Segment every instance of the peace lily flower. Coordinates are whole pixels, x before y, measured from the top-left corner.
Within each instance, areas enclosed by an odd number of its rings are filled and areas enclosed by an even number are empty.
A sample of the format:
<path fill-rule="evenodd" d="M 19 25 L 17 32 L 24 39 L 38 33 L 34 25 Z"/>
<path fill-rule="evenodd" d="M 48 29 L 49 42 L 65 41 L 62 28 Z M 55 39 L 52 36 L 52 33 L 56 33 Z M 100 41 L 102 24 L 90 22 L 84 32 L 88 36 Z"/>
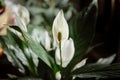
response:
<path fill-rule="evenodd" d="M 9 23 L 12 24 L 16 25 L 20 27 L 22 27 L 20 28 L 27 32 L 27 27 L 26 26 L 30 21 L 30 15 L 28 11 L 25 7 L 18 4 L 19 5 L 14 5 L 13 10 L 13 14 L 12 12 L 11 17 Z"/>
<path fill-rule="evenodd" d="M 69 30 L 67 22 L 64 17 L 63 11 L 61 10 L 57 15 L 53 23 L 53 26 L 52 31 L 55 44 L 57 48 L 55 54 L 55 59 L 57 64 L 60 65 L 62 66 L 60 67 L 66 67 L 69 63 L 73 57 L 74 55 L 75 48 L 74 47 L 74 43 L 72 39 L 70 39 L 72 38 L 68 39 L 69 35 Z"/>
<path fill-rule="evenodd" d="M 69 30 L 68 25 L 64 17 L 63 11 L 61 10 L 57 15 L 53 23 L 53 27 L 52 30 L 54 41 L 55 41 L 55 45 L 58 45 L 60 41 L 61 41 L 61 42 L 63 45 L 64 41 L 68 39 L 69 35 Z"/>
<path fill-rule="evenodd" d="M 30 19 L 29 18 L 29 14 L 28 10 L 24 7 L 23 6 L 14 4 L 11 0 L 4 0 L 5 4 L 5 6 L 4 10 L 5 8 L 4 13 L 3 11 L 0 15 L 0 25 L 3 25 L 1 26 L 0 26 L 1 32 L 0 30 L 0 35 L 6 35 L 7 34 L 6 30 L 8 27 L 6 29 L 6 25 L 3 27 L 4 24 L 13 25 L 17 25 L 18 26 L 25 31 L 27 31 L 26 25 L 29 23 Z M 12 30 L 13 32 L 18 33 L 16 31 Z"/>
<path fill-rule="evenodd" d="M 31 34 L 32 38 L 39 43 L 40 43 L 44 46 L 47 51 L 50 51 L 51 49 L 51 39 L 47 30 L 44 29 L 39 27 L 40 28 L 34 28 Z"/>

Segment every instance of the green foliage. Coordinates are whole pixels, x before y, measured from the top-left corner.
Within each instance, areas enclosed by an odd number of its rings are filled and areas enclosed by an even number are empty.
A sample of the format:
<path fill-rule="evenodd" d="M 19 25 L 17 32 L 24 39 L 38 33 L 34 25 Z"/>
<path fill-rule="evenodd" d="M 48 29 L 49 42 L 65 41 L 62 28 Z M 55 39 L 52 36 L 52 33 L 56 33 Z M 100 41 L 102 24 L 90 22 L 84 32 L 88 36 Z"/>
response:
<path fill-rule="evenodd" d="M 70 76 L 69 75 L 70 72 L 76 64 L 81 61 L 86 54 L 86 52 L 88 49 L 95 33 L 95 26 L 96 20 L 97 6 L 96 7 L 97 3 L 93 4 L 92 2 L 88 7 L 89 8 L 86 8 L 76 16 L 73 17 L 73 19 L 71 19 L 70 24 L 70 37 L 72 37 L 74 41 L 75 47 L 75 53 L 74 57 L 70 63 L 67 68 L 65 68 L 64 72 L 63 70 L 63 75 L 67 74 L 69 74 L 66 76 Z"/>
<path fill-rule="evenodd" d="M 25 71 L 24 67 L 23 67 L 21 62 L 19 60 L 14 53 L 14 51 L 13 50 L 9 48 L 8 44 L 8 40 L 7 41 L 3 39 L 6 39 L 3 37 L 4 38 L 0 37 L 0 41 L 2 45 L 5 52 L 6 53 L 8 54 L 6 54 L 9 61 L 13 63 L 14 67 L 15 66 L 23 72 L 25 72 Z M 9 38 L 10 41 L 9 42 L 11 41 L 11 38 Z"/>
<path fill-rule="evenodd" d="M 120 63 L 115 63 L 117 64 L 108 65 L 110 64 L 89 64 L 82 67 L 78 69 L 77 69 L 71 73 L 73 74 L 71 75 L 75 75 L 82 78 L 89 78 L 93 77 L 102 78 L 109 78 L 120 77 L 119 74 L 120 76 Z"/>
<path fill-rule="evenodd" d="M 0 9 L 2 9 L 5 5 L 4 0 L 1 0 L 0 3 Z"/>
<path fill-rule="evenodd" d="M 37 71 L 37 65 L 36 67 L 32 59 L 32 56 L 30 54 L 32 53 L 29 53 L 26 51 L 27 47 L 25 43 L 23 42 L 25 41 L 23 41 L 16 35 L 10 31 L 8 29 L 7 33 L 8 31 L 8 36 L 5 36 L 5 39 L 2 41 L 6 41 L 3 43 L 7 45 L 3 48 L 6 48 L 7 47 L 9 51 L 5 54 L 9 56 L 7 57 L 11 57 L 12 58 L 8 58 L 13 61 L 12 63 L 14 64 L 14 61 L 17 61 L 16 65 L 15 63 L 16 66 L 21 63 L 22 69 L 24 69 L 22 64 L 26 65 L 30 71 L 33 75 L 38 75 L 36 69 Z M 24 56 L 25 60 L 22 60 Z M 14 46 L 13 44 L 14 42 Z M 7 51 L 6 49 L 5 51 Z M 22 72 L 24 72 L 23 70 Z M 8 41 L 9 40 L 11 41 Z M 7 42 L 9 43 L 6 43 Z M 9 55 L 10 54 L 12 55 Z M 19 55 L 20 54 L 22 55 Z"/>

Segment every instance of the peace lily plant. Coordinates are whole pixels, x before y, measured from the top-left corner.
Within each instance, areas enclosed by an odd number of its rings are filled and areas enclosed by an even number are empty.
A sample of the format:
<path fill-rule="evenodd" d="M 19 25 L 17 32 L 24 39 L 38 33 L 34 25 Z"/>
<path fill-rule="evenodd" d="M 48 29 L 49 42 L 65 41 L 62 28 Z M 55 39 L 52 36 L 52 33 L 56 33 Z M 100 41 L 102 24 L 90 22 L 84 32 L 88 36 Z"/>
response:
<path fill-rule="evenodd" d="M 10 18 L 7 18 L 7 22 L 4 23 L 9 27 L 3 29 L 3 30 L 0 30 L 0 33 L 4 33 L 2 31 L 4 30 L 6 33 L 6 35 L 1 35 L 0 38 L 0 45 L 2 45 L 5 55 L 6 53 L 7 58 L 12 64 L 12 65 L 17 67 L 19 72 L 25 76 L 20 76 L 13 74 L 9 74 L 13 76 L 11 76 L 7 75 L 11 78 L 20 78 L 27 80 L 25 79 L 34 78 L 39 78 L 43 80 L 73 80 L 77 77 L 82 78 L 86 78 L 97 77 L 97 79 L 103 77 L 101 78 L 114 77 L 119 77 L 120 73 L 120 65 L 119 63 L 115 64 L 111 64 L 115 57 L 115 55 L 113 55 L 107 58 L 102 58 L 94 63 L 87 63 L 88 58 L 85 57 L 88 52 L 89 47 L 95 33 L 94 34 L 95 27 L 97 8 L 97 0 L 93 0 L 89 6 L 75 16 L 67 23 L 67 22 L 64 16 L 63 10 L 60 10 L 57 15 L 53 21 L 53 24 L 51 28 L 51 32 L 46 29 L 39 28 L 35 28 L 35 26 L 34 25 L 30 31 L 29 28 L 31 27 L 26 27 L 29 21 L 27 17 L 29 16 L 25 14 L 29 14 L 25 8 L 21 6 L 17 6 L 16 15 L 18 17 L 15 17 L 16 21 L 17 24 L 9 25 L 8 20 L 9 19 L 14 21 L 14 17 L 10 15 L 14 15 L 15 14 L 7 15 Z M 20 32 L 21 36 L 17 35 L 14 31 Z M 23 14 L 19 16 L 19 12 Z M 0 26 L 2 23 L 4 22 L 0 22 Z"/>
<path fill-rule="evenodd" d="M 66 19 L 65 21 L 63 10 L 59 11 L 59 12 L 54 20 L 53 25 L 52 31 L 54 40 L 56 44 L 56 48 L 57 46 L 55 53 L 55 59 L 57 64 L 64 68 L 67 67 L 68 63 L 69 64 L 73 57 L 75 52 L 74 42 L 71 37 L 70 39 L 69 36 L 69 29 Z M 85 59 L 83 60 L 76 65 L 73 69 L 74 70 L 81 67 L 85 65 L 87 59 Z M 59 70 L 56 74 L 56 79 L 59 80 L 61 79 L 61 75 Z"/>
<path fill-rule="evenodd" d="M 53 23 L 53 27 L 52 30 L 54 41 L 56 45 L 57 48 L 55 52 L 55 57 L 56 63 L 62 67 L 66 67 L 73 57 L 74 55 L 75 48 L 74 47 L 74 43 L 72 39 L 73 38 L 68 39 L 69 35 L 69 28 L 67 22 L 64 17 L 63 11 L 61 10 L 57 15 Z M 56 76 L 60 76 L 60 75 L 59 71 L 56 75 Z"/>

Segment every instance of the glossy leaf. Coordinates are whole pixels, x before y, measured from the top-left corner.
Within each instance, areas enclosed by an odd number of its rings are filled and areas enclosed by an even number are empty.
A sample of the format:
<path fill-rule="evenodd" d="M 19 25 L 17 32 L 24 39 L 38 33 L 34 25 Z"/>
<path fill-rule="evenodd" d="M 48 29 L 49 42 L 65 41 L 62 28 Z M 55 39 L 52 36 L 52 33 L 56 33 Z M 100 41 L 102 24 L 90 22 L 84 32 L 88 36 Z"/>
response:
<path fill-rule="evenodd" d="M 36 61 L 36 63 L 33 62 L 33 58 L 34 58 L 31 52 L 30 52 L 30 49 L 28 48 L 27 44 L 26 45 L 24 41 L 21 40 L 18 36 L 13 33 L 12 32 L 8 31 L 10 36 L 11 35 L 11 37 L 10 38 L 13 38 L 13 40 L 16 45 L 16 46 L 12 46 L 12 44 L 11 45 L 11 49 L 14 50 L 15 54 L 18 57 L 18 59 L 20 59 L 21 61 L 24 65 L 27 66 L 31 73 L 33 73 L 34 75 L 39 75 L 37 74 L 37 66 L 35 65 L 38 62 Z M 24 57 L 24 60 L 23 60 Z M 24 60 L 26 60 L 24 61 Z"/>
<path fill-rule="evenodd" d="M 69 64 L 67 68 L 65 68 L 64 72 L 63 70 L 63 75 L 66 75 L 66 77 L 70 75 L 69 74 L 71 70 L 71 68 L 72 70 L 74 66 L 82 60 L 82 58 L 88 53 L 86 53 L 88 49 L 90 46 L 90 44 L 94 36 L 95 32 L 96 17 L 97 9 L 97 2 L 93 2 L 96 0 L 93 0 L 91 4 L 82 11 L 76 16 L 73 17 L 73 19 L 71 19 L 70 24 L 70 38 L 71 36 L 73 40 L 75 45 L 75 53 L 74 57 L 70 63 Z"/>
<path fill-rule="evenodd" d="M 19 70 L 24 73 L 25 71 L 24 67 L 22 66 L 22 63 L 18 59 L 12 50 L 9 49 L 8 45 L 7 45 L 8 43 L 7 42 L 9 40 L 7 39 L 7 41 L 6 41 L 6 38 L 5 37 L 2 38 L 2 37 L 0 37 L 0 41 L 4 50 L 4 52 L 6 55 L 8 59 L 14 66 L 18 67 Z M 5 41 L 6 41 L 6 42 Z"/>
<path fill-rule="evenodd" d="M 72 76 L 73 75 L 77 77 L 86 78 L 96 77 L 101 78 L 113 78 L 120 77 L 120 63 L 117 63 L 115 64 L 110 65 L 106 64 L 90 64 L 82 67 L 72 72 Z"/>
<path fill-rule="evenodd" d="M 85 8 L 80 14 L 75 17 L 74 18 L 71 22 L 70 25 L 70 35 L 73 39 L 75 44 L 75 48 L 76 50 L 74 60 L 75 60 L 77 59 L 75 58 L 80 59 L 86 54 L 86 50 L 87 51 L 94 36 L 95 32 L 96 16 L 97 18 L 96 14 L 97 12 L 97 8 L 96 4 L 98 3 L 93 3 L 93 2 L 87 7 L 89 8 Z"/>
<path fill-rule="evenodd" d="M 37 42 L 33 40 L 29 34 L 23 31 L 18 27 L 17 26 L 15 27 L 11 26 L 11 28 L 13 28 L 18 31 L 21 32 L 27 44 L 27 45 L 38 57 L 50 67 L 52 68 L 52 67 L 51 63 L 54 64 L 53 58 L 47 54 L 47 50 L 46 52 L 45 49 Z"/>

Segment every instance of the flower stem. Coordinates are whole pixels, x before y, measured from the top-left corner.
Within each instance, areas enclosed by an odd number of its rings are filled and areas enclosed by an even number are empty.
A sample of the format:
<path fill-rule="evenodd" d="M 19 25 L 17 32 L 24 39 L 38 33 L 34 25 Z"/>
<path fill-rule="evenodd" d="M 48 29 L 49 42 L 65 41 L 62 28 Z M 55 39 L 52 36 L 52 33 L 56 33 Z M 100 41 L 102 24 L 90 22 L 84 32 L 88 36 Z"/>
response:
<path fill-rule="evenodd" d="M 62 55 L 61 44 L 61 40 L 59 44 L 60 54 L 60 66 L 62 69 Z"/>

